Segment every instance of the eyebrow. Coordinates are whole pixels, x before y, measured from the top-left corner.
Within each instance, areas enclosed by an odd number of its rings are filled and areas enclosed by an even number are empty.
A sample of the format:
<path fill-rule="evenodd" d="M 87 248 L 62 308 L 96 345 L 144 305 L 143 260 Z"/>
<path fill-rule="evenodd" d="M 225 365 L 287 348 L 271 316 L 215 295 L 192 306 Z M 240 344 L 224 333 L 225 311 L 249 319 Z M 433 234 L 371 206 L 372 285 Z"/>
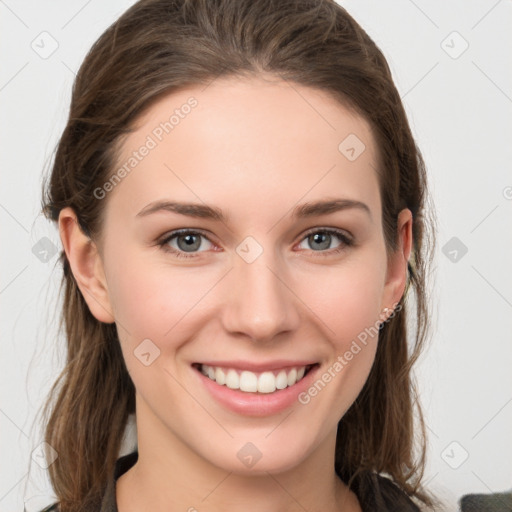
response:
<path fill-rule="evenodd" d="M 160 200 L 149 203 L 135 217 L 144 217 L 157 212 L 166 211 L 197 218 L 210 219 L 223 222 L 227 222 L 227 217 L 222 210 L 216 207 L 197 203 L 187 203 L 164 200 Z M 372 217 L 370 209 L 364 202 L 350 199 L 333 199 L 329 200 L 321 200 L 300 205 L 294 208 L 292 212 L 292 217 L 296 219 L 308 218 L 333 213 L 339 211 L 351 209 L 358 209 L 367 213 L 371 219 Z"/>

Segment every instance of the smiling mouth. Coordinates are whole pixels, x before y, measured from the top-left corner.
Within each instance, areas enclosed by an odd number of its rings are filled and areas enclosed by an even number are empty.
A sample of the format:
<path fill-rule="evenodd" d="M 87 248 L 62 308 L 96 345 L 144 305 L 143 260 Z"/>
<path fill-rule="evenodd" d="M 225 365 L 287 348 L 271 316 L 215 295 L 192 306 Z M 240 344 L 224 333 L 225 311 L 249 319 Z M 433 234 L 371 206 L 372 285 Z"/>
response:
<path fill-rule="evenodd" d="M 231 389 L 249 393 L 263 393 L 267 394 L 282 390 L 293 386 L 307 375 L 314 367 L 319 366 L 318 363 L 302 366 L 290 367 L 285 369 L 269 371 L 257 372 L 209 365 L 198 363 L 194 363 L 192 367 L 221 386 L 225 386 Z"/>

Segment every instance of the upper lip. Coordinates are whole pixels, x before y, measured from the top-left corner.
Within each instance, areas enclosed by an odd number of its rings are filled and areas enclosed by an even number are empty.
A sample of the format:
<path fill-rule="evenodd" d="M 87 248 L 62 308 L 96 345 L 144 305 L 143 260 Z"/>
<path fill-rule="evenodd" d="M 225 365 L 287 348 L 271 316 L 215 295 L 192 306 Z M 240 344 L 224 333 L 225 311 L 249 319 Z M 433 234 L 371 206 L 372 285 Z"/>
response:
<path fill-rule="evenodd" d="M 242 371 L 245 370 L 255 372 L 259 372 L 279 370 L 289 368 L 299 368 L 305 366 L 313 365 L 318 363 L 318 361 L 310 360 L 279 360 L 257 363 L 253 361 L 241 361 L 243 360 L 231 361 L 224 360 L 220 361 L 204 361 L 193 363 L 197 365 L 206 365 L 214 367 L 223 367 L 237 369 Z"/>

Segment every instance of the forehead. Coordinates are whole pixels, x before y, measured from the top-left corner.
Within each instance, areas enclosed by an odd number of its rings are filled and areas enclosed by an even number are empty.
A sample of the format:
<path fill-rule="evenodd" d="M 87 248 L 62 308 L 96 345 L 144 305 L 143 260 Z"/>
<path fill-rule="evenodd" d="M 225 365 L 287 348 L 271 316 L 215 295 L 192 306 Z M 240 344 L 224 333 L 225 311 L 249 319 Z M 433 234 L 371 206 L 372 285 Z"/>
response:
<path fill-rule="evenodd" d="M 149 202 L 161 199 L 169 199 L 217 204 L 225 210 L 238 209 L 248 216 L 262 216 L 266 208 L 275 220 L 276 207 L 292 208 L 296 203 L 327 196 L 348 197 L 378 206 L 380 202 L 376 170 L 377 166 L 375 143 L 370 127 L 366 121 L 325 92 L 282 80 L 224 78 L 215 80 L 208 86 L 193 86 L 165 96 L 152 105 L 137 122 L 135 129 L 123 142 L 114 173 L 124 167 L 123 178 L 109 194 L 109 206 L 132 217 Z"/>

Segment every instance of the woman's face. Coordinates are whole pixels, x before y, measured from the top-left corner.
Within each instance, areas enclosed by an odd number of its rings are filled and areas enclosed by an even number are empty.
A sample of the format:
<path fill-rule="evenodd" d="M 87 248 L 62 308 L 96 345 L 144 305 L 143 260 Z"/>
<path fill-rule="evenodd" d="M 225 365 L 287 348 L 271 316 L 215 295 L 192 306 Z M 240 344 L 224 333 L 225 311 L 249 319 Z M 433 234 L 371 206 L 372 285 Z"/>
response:
<path fill-rule="evenodd" d="M 282 81 L 217 79 L 207 87 L 193 87 L 165 97 L 152 106 L 123 144 L 115 170 L 117 178 L 94 193 L 106 206 L 100 252 L 106 299 L 83 293 L 97 318 L 109 309 L 115 318 L 126 365 L 136 388 L 139 444 L 158 452 L 177 446 L 229 471 L 276 471 L 291 468 L 323 448 L 332 455 L 337 424 L 361 390 L 373 363 L 377 344 L 377 329 L 384 307 L 392 308 L 403 294 L 411 220 L 406 209 L 399 218 L 406 249 L 388 260 L 383 235 L 375 142 L 368 124 L 324 93 Z"/>

